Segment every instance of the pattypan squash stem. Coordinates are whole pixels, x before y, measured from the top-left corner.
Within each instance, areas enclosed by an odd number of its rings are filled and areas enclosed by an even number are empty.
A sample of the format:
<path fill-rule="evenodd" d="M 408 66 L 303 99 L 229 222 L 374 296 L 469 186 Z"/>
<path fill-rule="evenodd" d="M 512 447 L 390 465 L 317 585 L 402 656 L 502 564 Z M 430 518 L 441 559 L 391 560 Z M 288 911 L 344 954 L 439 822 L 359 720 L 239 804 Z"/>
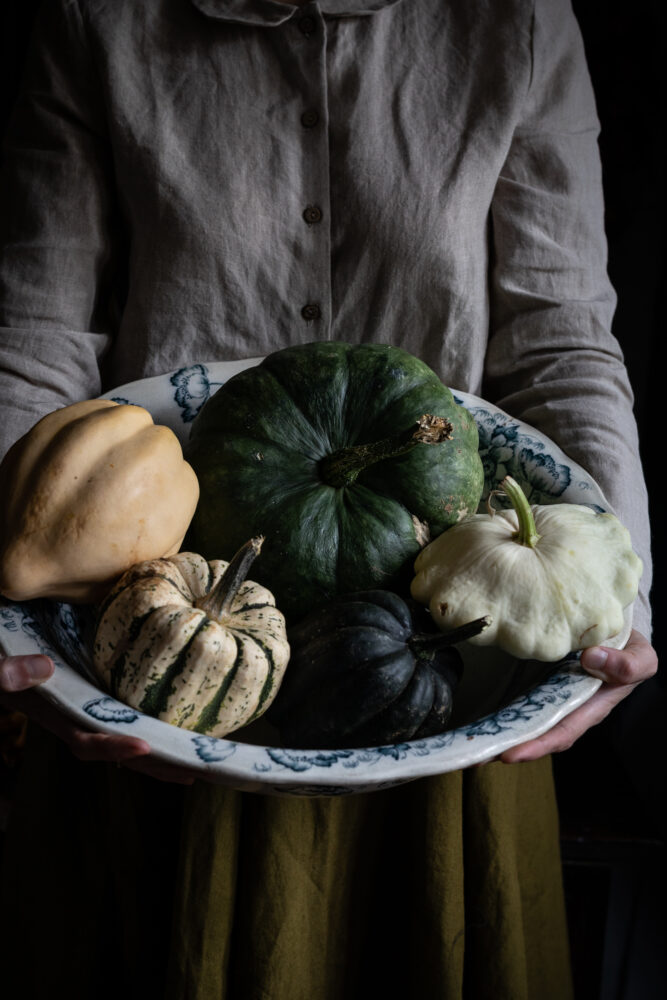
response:
<path fill-rule="evenodd" d="M 335 452 L 321 460 L 319 467 L 320 476 L 325 483 L 336 488 L 341 488 L 353 484 L 360 472 L 372 464 L 390 458 L 397 457 L 409 451 L 417 444 L 439 444 L 452 438 L 452 424 L 444 418 L 425 413 L 417 422 L 417 430 L 413 426 L 401 434 L 375 442 L 348 447 Z"/>
<path fill-rule="evenodd" d="M 530 547 L 535 548 L 540 537 L 537 531 L 531 507 L 522 489 L 516 481 L 510 476 L 505 476 L 501 482 L 499 489 L 492 492 L 505 495 L 510 501 L 516 513 L 519 525 L 519 530 L 514 536 L 515 540 L 520 544 Z"/>
<path fill-rule="evenodd" d="M 408 645 L 416 655 L 439 649 L 471 638 L 481 633 L 491 624 L 491 617 L 485 616 L 457 627 L 447 633 L 429 634 L 416 634 L 408 639 Z"/>
<path fill-rule="evenodd" d="M 246 579 L 251 564 L 259 554 L 264 540 L 264 536 L 257 536 L 249 540 L 238 550 L 229 563 L 221 578 L 211 591 L 198 601 L 196 606 L 202 610 L 211 618 L 219 621 L 228 612 L 239 589 Z"/>

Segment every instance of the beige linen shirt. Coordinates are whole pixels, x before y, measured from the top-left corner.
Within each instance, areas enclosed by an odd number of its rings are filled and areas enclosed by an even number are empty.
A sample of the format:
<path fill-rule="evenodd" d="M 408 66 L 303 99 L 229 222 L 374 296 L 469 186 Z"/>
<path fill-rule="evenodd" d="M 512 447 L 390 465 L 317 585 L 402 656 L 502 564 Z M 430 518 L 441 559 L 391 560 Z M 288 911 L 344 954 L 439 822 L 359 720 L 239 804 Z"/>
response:
<path fill-rule="evenodd" d="M 1 271 L 0 400 L 5 447 L 47 410 L 122 383 L 193 363 L 258 356 L 290 344 L 326 339 L 394 343 L 424 358 L 448 385 L 483 396 L 543 431 L 592 473 L 627 526 L 648 569 L 649 551 L 645 495 L 626 369 L 610 329 L 615 299 L 607 277 L 596 112 L 578 27 L 567 0 L 320 0 L 299 7 L 263 0 L 47 0 L 5 155 L 7 179 Z M 635 622 L 648 634 L 647 576 Z"/>

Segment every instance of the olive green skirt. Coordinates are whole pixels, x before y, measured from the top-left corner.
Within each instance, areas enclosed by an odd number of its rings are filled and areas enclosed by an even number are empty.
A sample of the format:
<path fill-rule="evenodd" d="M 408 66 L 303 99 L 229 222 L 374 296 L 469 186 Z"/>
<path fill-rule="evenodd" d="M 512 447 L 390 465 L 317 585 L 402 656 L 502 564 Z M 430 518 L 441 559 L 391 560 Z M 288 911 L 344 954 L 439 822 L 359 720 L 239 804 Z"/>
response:
<path fill-rule="evenodd" d="M 185 789 L 148 779 L 125 769 L 77 762 L 57 742 L 37 731 L 31 734 L 4 850 L 0 939 L 0 990 L 6 997 L 40 1000 L 60 991 L 71 1000 L 115 998 L 154 1000 L 363 1000 L 372 995 L 413 1000 L 468 998 L 503 1000 L 568 1000 L 572 995 L 558 844 L 558 824 L 549 759 L 513 766 L 495 764 L 417 781 L 378 793 L 323 799 L 251 795 L 201 783 Z"/>

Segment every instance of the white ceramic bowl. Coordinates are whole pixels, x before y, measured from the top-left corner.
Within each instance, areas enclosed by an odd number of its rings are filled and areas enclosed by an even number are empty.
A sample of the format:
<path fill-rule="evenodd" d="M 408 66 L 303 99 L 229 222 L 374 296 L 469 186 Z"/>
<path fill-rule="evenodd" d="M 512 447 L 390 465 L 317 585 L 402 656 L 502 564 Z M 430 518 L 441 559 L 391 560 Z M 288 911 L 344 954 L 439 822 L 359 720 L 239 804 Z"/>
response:
<path fill-rule="evenodd" d="M 0 641 L 7 653 L 46 652 L 57 664 L 54 676 L 37 690 L 77 722 L 95 730 L 130 734 L 146 739 L 160 759 L 195 768 L 211 781 L 246 790 L 297 795 L 330 795 L 373 790 L 487 761 L 506 749 L 540 735 L 588 699 L 601 683 L 581 670 L 575 655 L 554 666 L 520 661 L 487 647 L 460 646 L 466 669 L 456 696 L 455 727 L 439 736 L 380 747 L 333 750 L 295 750 L 278 746 L 274 731 L 262 720 L 224 740 L 198 735 L 153 719 L 101 692 L 89 668 L 93 622 L 91 610 L 42 600 L 21 604 L 5 602 L 0 605 Z M 532 503 L 568 502 L 589 504 L 602 511 L 611 509 L 593 479 L 541 433 L 475 396 L 455 391 L 456 399 L 472 413 L 478 425 L 487 491 L 509 473 L 523 485 Z M 161 376 L 127 384 L 107 394 L 107 398 L 142 405 L 185 442 L 194 416 L 213 392 L 238 371 L 262 361 L 258 358 L 240 362 L 194 364 Z M 608 643 L 620 647 L 626 642 L 632 617 L 628 611 L 625 630 Z"/>

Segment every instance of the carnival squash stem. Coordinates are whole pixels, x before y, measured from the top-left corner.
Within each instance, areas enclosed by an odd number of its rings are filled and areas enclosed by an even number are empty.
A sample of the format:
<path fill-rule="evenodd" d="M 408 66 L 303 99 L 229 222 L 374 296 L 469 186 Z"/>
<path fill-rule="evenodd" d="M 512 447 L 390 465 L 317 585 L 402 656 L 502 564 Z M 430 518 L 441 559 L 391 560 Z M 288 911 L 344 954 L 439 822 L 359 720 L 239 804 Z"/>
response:
<path fill-rule="evenodd" d="M 196 606 L 203 610 L 209 617 L 219 621 L 229 610 L 238 590 L 246 579 L 251 565 L 259 554 L 264 540 L 264 536 L 257 536 L 252 538 L 241 547 L 232 558 L 218 583 L 211 591 L 198 601 Z"/>
<path fill-rule="evenodd" d="M 418 444 L 439 444 L 452 438 L 452 424 L 444 418 L 425 413 L 417 422 L 416 430 L 414 425 L 403 433 L 375 442 L 353 446 L 339 450 L 324 458 L 319 465 L 320 476 L 326 484 L 338 488 L 351 485 L 365 468 L 380 461 L 401 455 L 409 451 Z"/>

